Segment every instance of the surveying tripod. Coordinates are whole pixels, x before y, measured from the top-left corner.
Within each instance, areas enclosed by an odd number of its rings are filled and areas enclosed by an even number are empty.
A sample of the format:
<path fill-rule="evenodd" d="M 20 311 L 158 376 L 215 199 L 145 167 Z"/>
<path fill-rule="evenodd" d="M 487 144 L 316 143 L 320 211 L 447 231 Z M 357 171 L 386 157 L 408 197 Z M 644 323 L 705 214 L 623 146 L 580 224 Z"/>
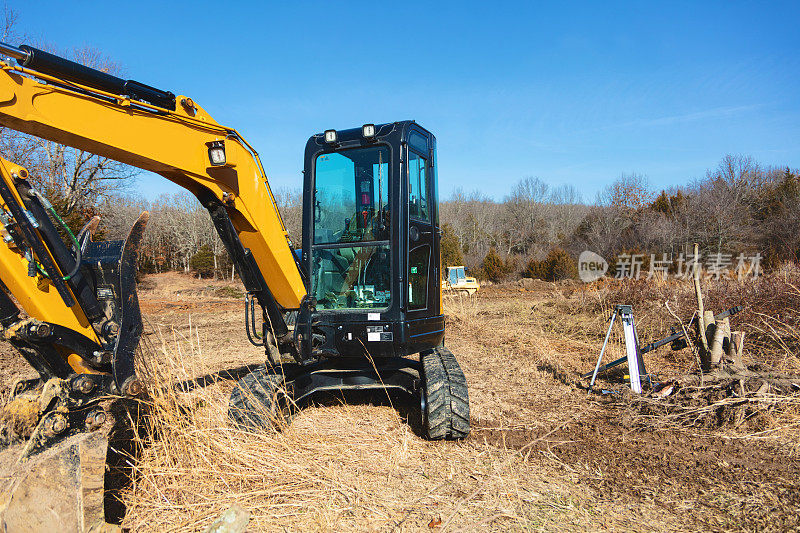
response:
<path fill-rule="evenodd" d="M 602 368 L 605 370 L 627 359 L 629 371 L 631 391 L 638 394 L 642 394 L 642 377 L 647 375 L 642 357 L 639 348 L 632 309 L 631 305 L 616 305 L 610 319 L 610 324 L 599 356 L 594 370 L 591 376 L 590 389 L 594 386 L 613 328 L 616 318 L 619 317 L 622 324 L 626 351 L 626 358 L 622 358 Z"/>

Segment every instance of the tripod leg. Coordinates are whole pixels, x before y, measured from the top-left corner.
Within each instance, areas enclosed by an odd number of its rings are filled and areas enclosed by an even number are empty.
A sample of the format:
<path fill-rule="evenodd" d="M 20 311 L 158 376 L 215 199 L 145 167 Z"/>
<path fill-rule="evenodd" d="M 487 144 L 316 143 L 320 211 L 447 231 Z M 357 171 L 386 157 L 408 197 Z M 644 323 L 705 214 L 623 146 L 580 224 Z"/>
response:
<path fill-rule="evenodd" d="M 592 377 L 590 384 L 591 389 L 594 385 L 599 369 L 602 362 L 603 356 L 607 346 L 617 314 L 616 309 L 612 315 L 610 324 L 599 356 Z"/>
<path fill-rule="evenodd" d="M 642 392 L 640 369 L 640 360 L 632 315 L 622 318 L 624 334 L 628 363 L 631 389 L 634 393 L 641 394 Z"/>

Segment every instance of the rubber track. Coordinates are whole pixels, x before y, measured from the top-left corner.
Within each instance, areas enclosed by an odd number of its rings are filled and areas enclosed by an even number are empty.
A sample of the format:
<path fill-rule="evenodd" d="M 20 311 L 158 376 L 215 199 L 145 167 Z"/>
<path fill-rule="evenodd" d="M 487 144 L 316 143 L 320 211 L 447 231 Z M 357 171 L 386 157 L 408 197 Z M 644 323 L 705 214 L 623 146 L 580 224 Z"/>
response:
<path fill-rule="evenodd" d="M 465 438 L 469 434 L 470 426 L 468 392 L 466 379 L 454 355 L 446 347 L 439 347 L 432 351 L 421 355 L 424 375 L 426 400 L 426 427 L 427 437 L 433 440 Z"/>
<path fill-rule="evenodd" d="M 239 380 L 230 397 L 228 415 L 231 421 L 239 428 L 249 430 L 265 428 L 274 428 L 282 422 L 285 414 L 280 406 L 275 404 L 279 399 L 284 383 L 282 375 L 268 372 L 262 368 L 254 371 Z"/>

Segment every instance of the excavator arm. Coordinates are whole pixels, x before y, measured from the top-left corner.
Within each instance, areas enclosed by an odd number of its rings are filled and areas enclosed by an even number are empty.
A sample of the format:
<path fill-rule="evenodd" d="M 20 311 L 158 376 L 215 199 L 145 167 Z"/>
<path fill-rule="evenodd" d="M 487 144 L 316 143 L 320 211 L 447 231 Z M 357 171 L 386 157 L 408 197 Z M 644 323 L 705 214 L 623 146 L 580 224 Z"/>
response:
<path fill-rule="evenodd" d="M 171 94 L 130 80 L 126 81 L 27 46 L 16 48 L 4 45 L 0 51 L 17 59 L 19 65 L 5 64 L 0 65 L 0 125 L 103 156 L 159 174 L 192 192 L 209 211 L 217 229 L 248 290 L 264 309 L 278 339 L 287 333 L 280 311 L 298 308 L 306 290 L 283 224 L 258 155 L 237 131 L 220 125 L 190 98 Z M 18 279 L 27 275 L 26 270 L 4 268 L 4 282 L 16 297 L 33 303 L 41 300 L 39 288 Z M 87 323 L 79 308 L 67 304 L 73 317 L 62 319 L 64 327 L 74 327 L 74 321 Z M 7 187 L 13 191 L 17 188 L 11 171 L 3 173 Z"/>
<path fill-rule="evenodd" d="M 256 300 L 262 308 L 263 330 L 286 352 L 297 352 L 282 313 L 299 308 L 307 290 L 257 152 L 235 130 L 221 125 L 191 99 L 130 80 L 124 80 L 27 46 L 17 48 L 0 43 L 0 54 L 17 60 L 0 63 L 0 126 L 79 149 L 159 174 L 193 193 L 208 210 L 216 228 L 247 289 L 250 314 Z M 63 223 L 44 195 L 35 188 L 24 167 L 0 158 L 0 226 L 4 240 L 0 245 L 0 332 L 39 373 L 39 378 L 16 383 L 4 418 L 28 418 L 35 426 L 16 458 L 21 462 L 107 423 L 103 401 L 110 396 L 136 397 L 143 389 L 135 374 L 134 354 L 143 330 L 135 287 L 136 257 L 148 216 L 143 213 L 124 242 L 93 242 L 91 237 L 99 221 L 93 220 L 66 246 L 60 236 Z M 39 490 L 49 493 L 73 482 L 80 493 L 82 476 L 59 479 L 50 474 L 40 487 L 41 476 L 10 484 L 0 498 L 0 521 L 8 527 L 19 513 L 13 506 L 14 494 Z M 90 452 L 88 464 L 80 452 L 60 454 L 69 465 L 63 472 L 97 471 L 96 458 Z M 0 448 L 11 445 L 16 435 L 0 434 Z M 90 520 L 83 509 L 77 529 L 88 529 Z M 95 432 L 93 443 L 105 445 Z M 65 527 L 63 522 L 42 528 Z"/>

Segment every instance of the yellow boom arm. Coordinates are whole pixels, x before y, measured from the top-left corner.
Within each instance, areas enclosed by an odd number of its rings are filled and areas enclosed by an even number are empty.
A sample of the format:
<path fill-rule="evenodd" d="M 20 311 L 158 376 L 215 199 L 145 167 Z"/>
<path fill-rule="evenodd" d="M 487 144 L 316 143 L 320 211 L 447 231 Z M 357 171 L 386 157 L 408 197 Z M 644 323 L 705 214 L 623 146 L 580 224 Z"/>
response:
<path fill-rule="evenodd" d="M 275 300 L 284 308 L 297 309 L 306 291 L 288 242 L 287 234 L 257 154 L 235 130 L 221 126 L 212 117 L 189 98 L 178 95 L 176 110 L 170 110 L 18 66 L 0 63 L 0 125 L 116 160 L 163 176 L 201 198 L 211 195 L 222 203 L 243 246 L 250 251 Z M 220 144 L 224 147 L 225 162 L 217 167 L 211 164 L 209 149 Z"/>

